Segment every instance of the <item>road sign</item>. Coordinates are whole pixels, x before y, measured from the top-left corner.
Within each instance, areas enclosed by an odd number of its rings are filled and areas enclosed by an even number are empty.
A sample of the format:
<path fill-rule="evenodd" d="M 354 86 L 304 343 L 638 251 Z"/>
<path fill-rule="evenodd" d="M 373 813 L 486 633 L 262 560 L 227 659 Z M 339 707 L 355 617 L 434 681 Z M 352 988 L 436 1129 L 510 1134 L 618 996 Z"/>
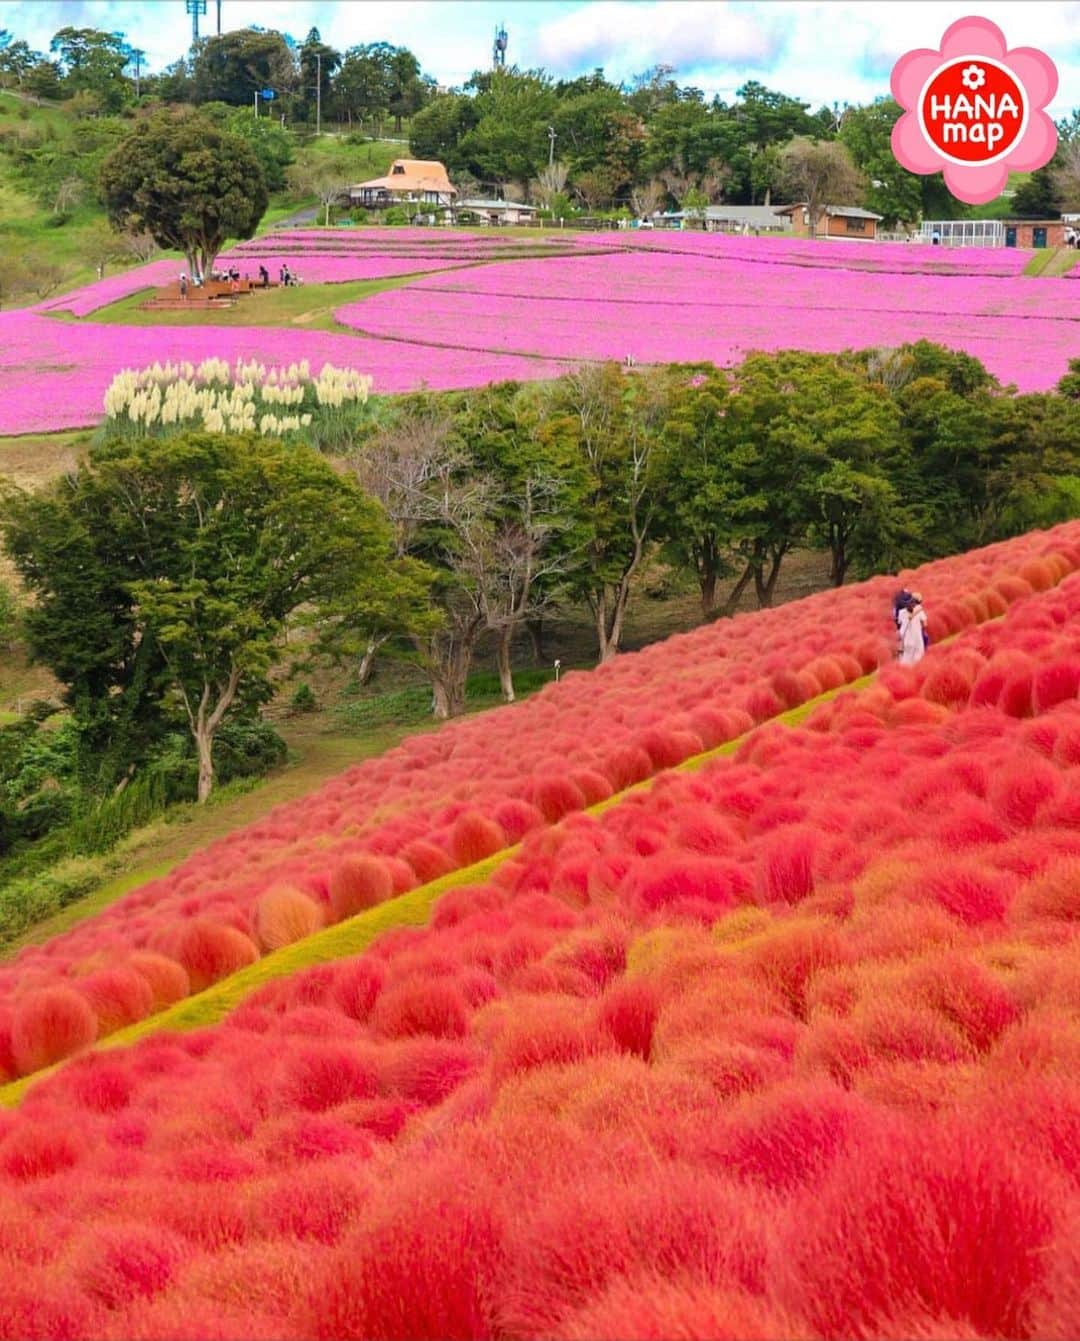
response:
<path fill-rule="evenodd" d="M 266 102 L 274 99 L 276 95 L 274 89 L 262 89 L 260 95 Z"/>

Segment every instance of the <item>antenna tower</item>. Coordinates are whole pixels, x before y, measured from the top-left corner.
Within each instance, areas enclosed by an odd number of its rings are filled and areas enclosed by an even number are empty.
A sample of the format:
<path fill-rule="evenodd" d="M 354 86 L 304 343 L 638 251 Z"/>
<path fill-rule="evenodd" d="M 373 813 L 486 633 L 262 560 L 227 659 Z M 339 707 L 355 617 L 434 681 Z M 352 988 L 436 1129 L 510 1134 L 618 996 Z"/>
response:
<path fill-rule="evenodd" d="M 508 42 L 508 36 L 504 24 L 500 23 L 496 28 L 493 46 L 493 64 L 495 68 L 504 68 L 506 61 L 506 53 Z"/>
<path fill-rule="evenodd" d="M 192 18 L 192 41 L 193 45 L 199 41 L 199 18 L 207 14 L 207 0 L 186 0 L 186 11 Z"/>

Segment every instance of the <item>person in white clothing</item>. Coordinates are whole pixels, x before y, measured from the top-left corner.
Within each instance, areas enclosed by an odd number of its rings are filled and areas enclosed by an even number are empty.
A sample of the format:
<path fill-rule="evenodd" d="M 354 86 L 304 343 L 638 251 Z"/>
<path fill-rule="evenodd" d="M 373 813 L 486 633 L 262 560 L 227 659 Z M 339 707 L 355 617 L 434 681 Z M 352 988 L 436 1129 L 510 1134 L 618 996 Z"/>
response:
<path fill-rule="evenodd" d="M 924 635 L 927 621 L 927 617 L 919 596 L 915 594 L 907 605 L 900 611 L 899 620 L 900 644 L 900 665 L 913 665 L 920 661 L 925 654 L 926 646 Z"/>

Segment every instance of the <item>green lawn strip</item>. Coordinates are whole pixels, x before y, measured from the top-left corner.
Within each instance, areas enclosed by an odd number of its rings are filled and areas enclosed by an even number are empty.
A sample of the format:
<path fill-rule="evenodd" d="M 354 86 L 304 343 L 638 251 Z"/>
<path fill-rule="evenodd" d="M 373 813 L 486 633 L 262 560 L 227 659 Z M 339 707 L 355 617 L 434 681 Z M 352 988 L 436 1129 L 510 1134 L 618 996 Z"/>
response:
<path fill-rule="evenodd" d="M 308 329 L 325 329 L 356 336 L 353 328 L 337 321 L 332 313 L 337 307 L 410 284 L 432 272 L 421 269 L 408 274 L 377 279 L 271 288 L 264 292 L 258 290 L 240 299 L 235 307 L 216 309 L 157 309 L 143 310 L 142 305 L 154 290 L 144 289 L 99 309 L 82 319 L 56 312 L 57 319 L 83 320 L 90 323 L 144 326 L 172 325 L 187 326 L 201 325 L 259 327 L 303 326 Z"/>
<path fill-rule="evenodd" d="M 383 932 L 397 927 L 425 925 L 435 900 L 451 889 L 488 879 L 497 867 L 519 850 L 517 846 L 506 849 L 481 862 L 454 872 L 270 954 L 211 987 L 155 1015 L 112 1034 L 94 1046 L 99 1049 L 128 1046 L 160 1030 L 183 1032 L 218 1023 L 245 999 L 267 983 L 319 964 L 359 955 Z M 64 1066 L 66 1060 L 0 1088 L 0 1107 L 18 1106 L 30 1086 Z"/>

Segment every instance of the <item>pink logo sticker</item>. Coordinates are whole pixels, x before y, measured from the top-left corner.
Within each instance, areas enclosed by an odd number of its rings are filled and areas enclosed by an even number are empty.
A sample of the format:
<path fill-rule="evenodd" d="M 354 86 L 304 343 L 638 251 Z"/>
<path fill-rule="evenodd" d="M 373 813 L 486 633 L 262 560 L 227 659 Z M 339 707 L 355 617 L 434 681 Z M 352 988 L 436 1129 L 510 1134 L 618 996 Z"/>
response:
<path fill-rule="evenodd" d="M 901 57 L 892 71 L 891 92 L 904 111 L 892 131 L 892 150 L 900 165 L 921 176 L 943 170 L 945 185 L 954 196 L 969 204 L 984 204 L 1001 194 L 1010 171 L 1032 171 L 1048 163 L 1056 150 L 1057 134 L 1053 122 L 1044 110 L 1058 89 L 1057 69 L 1050 57 L 1031 47 L 1007 49 L 1003 33 L 994 23 L 979 17 L 964 17 L 945 30 L 939 49 L 916 49 Z"/>

